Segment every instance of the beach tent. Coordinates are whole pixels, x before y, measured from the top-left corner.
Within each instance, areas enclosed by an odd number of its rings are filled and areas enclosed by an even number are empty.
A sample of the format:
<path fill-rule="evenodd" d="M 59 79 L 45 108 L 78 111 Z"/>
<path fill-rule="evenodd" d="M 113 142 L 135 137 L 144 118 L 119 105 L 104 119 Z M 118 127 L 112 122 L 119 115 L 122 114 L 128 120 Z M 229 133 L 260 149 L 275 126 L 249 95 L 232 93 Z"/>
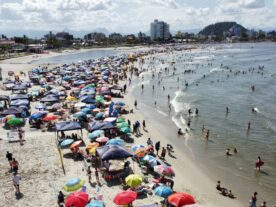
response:
<path fill-rule="evenodd" d="M 29 99 L 29 98 L 28 94 L 14 94 L 10 96 L 10 100 L 12 101 L 13 100 L 25 99 Z"/>
<path fill-rule="evenodd" d="M 132 153 L 131 153 L 125 148 L 121 146 L 117 145 L 105 145 L 105 146 L 97 148 L 96 150 L 99 155 L 102 161 L 103 160 L 110 160 L 123 159 L 134 156 L 133 155 Z"/>
<path fill-rule="evenodd" d="M 80 100 L 82 102 L 88 104 L 92 104 L 96 103 L 96 100 L 91 96 L 82 96 Z"/>
<path fill-rule="evenodd" d="M 13 107 L 11 107 L 7 109 L 4 111 L 3 111 L 1 115 L 4 116 L 13 114 L 13 115 L 17 116 L 21 116 L 21 115 L 23 111 L 21 108 Z"/>
<path fill-rule="evenodd" d="M 59 102 L 59 98 L 57 96 L 51 95 L 47 95 L 49 96 L 44 96 L 46 97 L 41 98 L 40 102 Z"/>
<path fill-rule="evenodd" d="M 88 125 L 88 129 L 89 131 L 100 130 L 112 129 L 116 127 L 110 122 L 99 122 L 93 121 L 95 122 L 90 122 Z"/>
<path fill-rule="evenodd" d="M 20 91 L 24 91 L 27 92 L 27 86 L 22 84 L 18 85 L 17 84 L 12 87 L 12 92 L 20 90 Z"/>
<path fill-rule="evenodd" d="M 56 128 L 56 130 L 57 132 L 62 131 L 78 130 L 82 130 L 82 128 L 79 122 L 72 122 L 69 121 L 65 122 L 60 122 L 55 124 Z"/>
<path fill-rule="evenodd" d="M 15 100 L 11 101 L 10 105 L 13 106 L 23 106 L 21 105 L 29 106 L 30 102 L 29 104 L 29 100 L 23 99 L 18 99 L 20 100 Z"/>

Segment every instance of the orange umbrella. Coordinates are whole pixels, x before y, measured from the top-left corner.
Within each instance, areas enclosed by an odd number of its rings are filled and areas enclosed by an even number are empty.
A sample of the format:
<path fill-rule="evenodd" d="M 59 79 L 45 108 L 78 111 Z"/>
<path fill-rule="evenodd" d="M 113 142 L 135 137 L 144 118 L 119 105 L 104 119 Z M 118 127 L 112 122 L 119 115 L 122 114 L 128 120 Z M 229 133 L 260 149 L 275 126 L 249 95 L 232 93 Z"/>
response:
<path fill-rule="evenodd" d="M 144 148 L 138 148 L 135 152 L 134 154 L 138 157 L 144 157 L 146 154 L 146 149 Z"/>
<path fill-rule="evenodd" d="M 93 143 L 88 143 L 90 144 L 86 147 L 89 149 L 91 149 L 99 146 L 99 143 L 95 142 L 91 142 Z"/>
<path fill-rule="evenodd" d="M 82 142 L 82 140 L 78 140 L 80 141 L 77 141 L 72 144 L 71 144 L 70 148 L 74 148 L 79 146 Z"/>

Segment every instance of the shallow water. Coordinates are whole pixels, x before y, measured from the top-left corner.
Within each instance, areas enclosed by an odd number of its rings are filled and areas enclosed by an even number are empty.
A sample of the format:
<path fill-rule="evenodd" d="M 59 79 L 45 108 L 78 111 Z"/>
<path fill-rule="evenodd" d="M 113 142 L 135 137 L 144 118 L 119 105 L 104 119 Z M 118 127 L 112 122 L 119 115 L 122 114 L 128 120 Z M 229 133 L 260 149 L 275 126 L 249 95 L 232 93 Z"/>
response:
<path fill-rule="evenodd" d="M 163 65 L 160 61 L 155 60 L 154 65 L 146 60 L 148 71 L 144 73 L 144 92 L 141 91 L 142 79 L 134 81 L 133 96 L 137 99 L 146 118 L 157 127 L 167 136 L 169 141 L 182 148 L 194 159 L 198 161 L 201 168 L 214 180 L 219 180 L 239 196 L 242 201 L 247 202 L 254 191 L 258 191 L 259 203 L 262 199 L 271 204 L 276 204 L 276 79 L 276 43 L 260 43 L 254 44 L 208 45 L 201 49 L 190 52 L 179 52 L 172 55 L 162 55 L 155 59 L 165 60 Z M 189 133 L 189 138 L 178 138 L 175 134 L 177 128 L 187 129 L 188 108 L 199 109 L 199 116 L 190 116 L 191 126 Z M 256 172 L 253 167 L 258 156 L 261 156 L 265 163 L 261 172 Z M 229 157 L 225 157 L 225 150 L 229 147 L 232 151 L 236 147 L 239 154 Z M 202 132 L 203 124 L 206 129 L 210 129 L 210 137 L 207 143 Z M 171 99 L 172 112 L 168 108 L 168 93 Z M 193 69 L 194 73 L 183 74 L 184 70 Z M 252 128 L 247 132 L 247 125 L 250 120 Z M 162 75 L 158 78 L 157 72 L 162 68 Z M 169 73 L 165 74 L 164 67 L 169 67 Z M 152 80 L 151 69 L 155 72 L 155 78 Z M 253 107 L 257 109 L 257 114 L 250 111 Z M 251 85 L 255 85 L 255 91 L 251 92 Z M 227 116 L 226 112 L 226 105 L 230 111 Z M 263 70 L 258 69 L 259 65 L 264 66 Z M 185 88 L 185 80 L 189 86 Z M 153 83 L 155 87 L 154 93 L 152 89 Z M 176 69 L 173 76 L 173 66 Z M 254 68 L 253 72 L 248 69 Z M 153 105 L 156 100 L 157 106 Z M 228 67 L 221 67 L 221 64 Z M 175 64 L 170 64 L 174 60 Z"/>

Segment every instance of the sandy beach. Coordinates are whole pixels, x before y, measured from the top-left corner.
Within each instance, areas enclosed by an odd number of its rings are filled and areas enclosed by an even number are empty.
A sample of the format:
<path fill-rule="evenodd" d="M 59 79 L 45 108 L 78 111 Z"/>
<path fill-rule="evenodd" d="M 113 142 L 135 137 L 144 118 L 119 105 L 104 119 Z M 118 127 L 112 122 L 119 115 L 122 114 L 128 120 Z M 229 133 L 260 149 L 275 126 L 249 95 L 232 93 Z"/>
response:
<path fill-rule="evenodd" d="M 24 144 L 22 147 L 19 143 L 9 143 L 6 135 L 8 131 L 2 128 L 0 130 L 1 135 L 0 139 L 2 161 L 0 165 L 0 173 L 2 184 L 0 194 L 1 206 L 10 206 L 14 207 L 29 206 L 56 206 L 56 198 L 58 193 L 62 188 L 66 182 L 72 178 L 77 177 L 86 180 L 87 191 L 91 198 L 92 196 L 103 195 L 103 199 L 107 207 L 117 206 L 112 202 L 115 195 L 122 190 L 121 186 L 107 186 L 102 178 L 101 181 L 101 186 L 96 185 L 94 175 L 92 175 L 93 184 L 89 185 L 84 167 L 84 163 L 81 160 L 76 162 L 72 159 L 64 157 L 64 162 L 66 174 L 64 175 L 62 170 L 56 143 L 55 132 L 41 132 L 41 130 L 30 129 L 28 123 L 24 129 L 25 131 Z M 215 188 L 216 180 L 211 180 L 204 172 L 200 170 L 195 160 L 189 159 L 179 146 L 174 146 L 175 154 L 175 158 L 167 156 L 165 161 L 171 164 L 176 174 L 174 179 L 175 185 L 174 190 L 186 192 L 194 196 L 201 207 L 241 207 L 247 205 L 236 199 L 232 199 L 226 198 L 220 195 Z M 34 55 L 1 61 L 0 65 L 4 79 L 7 75 L 7 71 L 24 71 L 26 72 L 39 65 L 30 63 L 34 60 L 68 54 L 68 52 L 60 53 L 51 53 L 34 56 Z M 144 114 L 139 109 L 139 102 L 138 109 L 134 109 L 134 113 L 123 116 L 132 122 L 145 120 L 146 122 L 146 131 L 141 131 L 143 135 L 138 138 L 134 137 L 135 144 L 141 144 L 146 145 L 147 138 L 150 136 L 154 143 L 160 140 L 162 148 L 167 143 L 168 139 L 163 135 L 146 119 Z M 19 172 L 22 178 L 20 187 L 23 194 L 22 198 L 16 200 L 14 187 L 12 183 L 12 176 L 9 170 L 9 165 L 5 157 L 6 151 L 11 151 L 19 163 Z M 150 204 L 163 200 L 154 195 L 144 199 L 139 199 L 134 202 L 134 206 Z M 134 108 L 133 104 L 135 99 L 128 92 L 123 99 L 130 109 Z M 134 163 L 133 167 L 134 173 L 142 175 L 138 165 Z M 83 140 L 88 144 L 87 131 L 84 132 Z M 70 153 L 70 150 L 66 149 L 61 151 L 64 155 Z M 10 91 L 5 91 L 1 89 L 1 94 L 10 94 Z M 119 85 L 123 86 L 126 81 L 122 81 Z M 35 104 L 36 103 L 32 103 L 32 110 Z M 77 51 L 78 54 L 84 51 Z M 148 176 L 151 182 L 152 177 Z M 55 65 L 49 65 L 50 68 Z M 131 144 L 126 146 L 130 148 Z M 135 50 L 135 47 L 130 50 Z M 177 136 L 177 134 L 171 136 Z"/>

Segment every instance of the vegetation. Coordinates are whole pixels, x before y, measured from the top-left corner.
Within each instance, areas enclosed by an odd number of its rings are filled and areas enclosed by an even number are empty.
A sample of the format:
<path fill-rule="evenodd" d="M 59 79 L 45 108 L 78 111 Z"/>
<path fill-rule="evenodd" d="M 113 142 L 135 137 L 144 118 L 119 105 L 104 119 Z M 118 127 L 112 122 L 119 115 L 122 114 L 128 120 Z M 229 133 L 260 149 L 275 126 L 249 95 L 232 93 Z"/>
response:
<path fill-rule="evenodd" d="M 207 35 L 205 36 L 212 35 L 216 35 L 218 37 L 222 37 L 224 32 L 227 31 L 229 31 L 230 28 L 234 26 L 237 26 L 241 28 L 241 33 L 245 33 L 247 31 L 242 25 L 238 24 L 235 22 L 218 22 L 220 23 L 212 24 L 206 27 L 201 31 L 198 33 L 201 35 Z"/>

